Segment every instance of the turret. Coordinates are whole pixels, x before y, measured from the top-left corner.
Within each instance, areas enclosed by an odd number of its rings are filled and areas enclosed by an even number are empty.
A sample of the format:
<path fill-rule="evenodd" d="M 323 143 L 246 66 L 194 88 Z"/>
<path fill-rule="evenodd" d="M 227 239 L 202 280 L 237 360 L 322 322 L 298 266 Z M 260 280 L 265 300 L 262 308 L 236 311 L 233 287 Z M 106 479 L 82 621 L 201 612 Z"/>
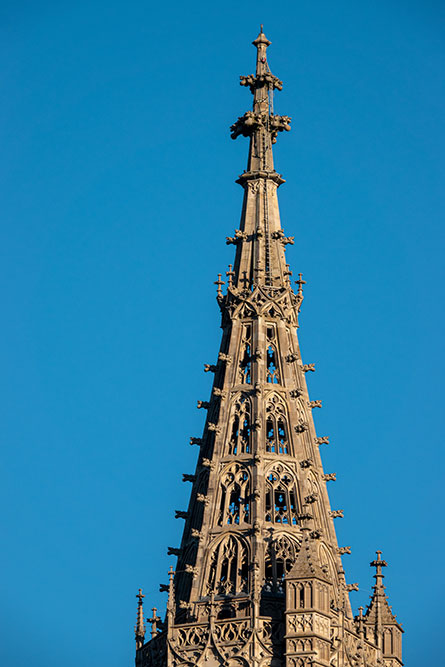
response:
<path fill-rule="evenodd" d="M 286 595 L 285 612 L 286 667 L 293 667 L 293 665 L 310 665 L 314 667 L 325 667 L 329 666 L 330 650 L 330 605 L 332 597 L 332 582 L 326 568 L 322 566 L 318 550 L 317 533 L 311 530 L 310 526 L 313 516 L 306 511 L 299 517 L 302 522 L 301 530 L 303 537 L 300 549 L 294 564 L 287 575 L 285 581 Z"/>
<path fill-rule="evenodd" d="M 383 583 L 384 576 L 382 572 L 382 568 L 387 566 L 387 562 L 381 558 L 382 551 L 376 551 L 377 558 L 370 563 L 370 567 L 375 567 L 376 571 L 374 577 L 376 581 L 368 608 L 364 617 L 365 637 L 376 644 L 383 659 L 386 667 L 395 667 L 402 664 L 402 651 L 401 647 L 403 630 L 389 606 Z"/>

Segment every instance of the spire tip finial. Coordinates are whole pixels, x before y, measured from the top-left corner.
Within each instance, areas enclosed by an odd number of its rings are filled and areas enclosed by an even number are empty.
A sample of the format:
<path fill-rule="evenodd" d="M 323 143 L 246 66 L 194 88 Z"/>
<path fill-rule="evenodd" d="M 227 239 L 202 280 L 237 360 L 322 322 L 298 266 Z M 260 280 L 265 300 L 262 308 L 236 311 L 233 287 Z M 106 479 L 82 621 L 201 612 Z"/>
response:
<path fill-rule="evenodd" d="M 266 48 L 272 43 L 268 40 L 263 31 L 263 24 L 260 25 L 260 30 L 259 34 L 256 39 L 251 43 L 258 48 L 262 45 L 262 44 L 266 46 Z"/>

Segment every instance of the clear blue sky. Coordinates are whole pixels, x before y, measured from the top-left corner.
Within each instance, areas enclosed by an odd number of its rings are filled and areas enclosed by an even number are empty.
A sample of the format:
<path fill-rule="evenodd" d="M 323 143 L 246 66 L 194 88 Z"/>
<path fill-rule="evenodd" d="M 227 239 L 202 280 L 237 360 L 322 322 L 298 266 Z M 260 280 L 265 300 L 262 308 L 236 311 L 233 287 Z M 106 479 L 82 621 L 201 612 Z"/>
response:
<path fill-rule="evenodd" d="M 254 2 L 46 1 L 4 0 L 1 4 L 1 284 L 2 339 L 0 396 L 2 461 L 1 635 L 0 663 L 6 667 L 84 667 L 132 665 L 137 587 L 145 589 L 147 609 L 166 606 L 158 589 L 174 559 L 166 557 L 167 547 L 179 545 L 182 522 L 174 520 L 174 510 L 186 508 L 190 487 L 181 483 L 181 473 L 194 471 L 196 452 L 187 441 L 203 429 L 203 413 L 196 410 L 196 399 L 208 399 L 211 379 L 202 372 L 203 362 L 214 363 L 221 334 L 213 281 L 234 256 L 224 240 L 238 225 L 243 191 L 233 181 L 246 165 L 247 141 L 230 141 L 228 126 L 251 105 L 250 93 L 238 85 L 238 76 L 254 71 L 253 41 L 261 21 L 270 40 L 270 66 L 286 85 L 276 97 L 276 110 L 293 118 L 293 131 L 277 139 L 276 166 L 288 181 L 279 191 L 283 226 L 297 241 L 287 254 L 293 271 L 302 271 L 307 281 L 300 332 L 304 362 L 316 362 L 317 372 L 309 378 L 311 399 L 324 399 L 316 420 L 319 435 L 330 434 L 332 446 L 323 450 L 326 471 L 337 471 L 338 481 L 330 490 L 333 507 L 345 509 L 345 518 L 337 523 L 340 544 L 352 546 L 352 555 L 344 558 L 348 582 L 360 582 L 360 592 L 351 594 L 354 607 L 366 603 L 373 580 L 369 562 L 379 547 L 390 564 L 386 579 L 391 604 L 405 628 L 405 662 L 412 667 L 441 663 L 443 519 L 443 350 L 444 96 L 445 14 L 443 2 L 429 0 Z"/>

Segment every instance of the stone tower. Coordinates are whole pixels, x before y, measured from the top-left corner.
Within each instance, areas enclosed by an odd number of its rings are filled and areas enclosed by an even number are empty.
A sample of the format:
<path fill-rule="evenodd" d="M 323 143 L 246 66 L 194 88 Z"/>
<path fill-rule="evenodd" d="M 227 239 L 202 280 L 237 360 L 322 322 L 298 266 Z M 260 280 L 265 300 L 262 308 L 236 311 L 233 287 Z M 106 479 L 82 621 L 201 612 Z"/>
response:
<path fill-rule="evenodd" d="M 191 437 L 199 452 L 195 473 L 182 477 L 192 485 L 188 509 L 175 514 L 185 522 L 181 545 L 168 551 L 178 559 L 175 573 L 171 568 L 169 584 L 160 588 L 168 593 L 167 614 L 163 622 L 153 609 L 151 639 L 145 643 L 143 596 L 139 590 L 136 635 L 136 667 L 222 666 L 233 667 L 347 667 L 401 666 L 401 629 L 390 609 L 384 590 L 380 551 L 372 564 L 376 569 L 376 586 L 366 613 L 353 617 L 348 593 L 358 585 L 346 583 L 341 557 L 351 548 L 338 545 L 334 525 L 344 511 L 331 508 L 326 485 L 335 481 L 335 473 L 324 473 L 319 450 L 329 439 L 316 433 L 311 412 L 322 404 L 309 398 L 305 376 L 315 365 L 302 362 L 297 333 L 304 283 L 300 274 L 294 290 L 285 256 L 285 246 L 294 242 L 281 228 L 276 190 L 284 181 L 274 168 L 272 147 L 279 132 L 290 130 L 290 118 L 273 113 L 273 95 L 283 84 L 269 69 L 266 52 L 270 43 L 262 30 L 253 43 L 257 50 L 256 73 L 240 78 L 253 95 L 253 106 L 230 128 L 233 140 L 240 135 L 250 138 L 247 168 L 237 181 L 244 190 L 241 224 L 226 242 L 235 246 L 235 260 L 226 273 L 226 291 L 220 274 L 216 283 L 223 330 L 221 346 L 216 362 L 203 367 L 214 379 L 209 401 L 197 401 L 207 415 L 202 437 Z"/>

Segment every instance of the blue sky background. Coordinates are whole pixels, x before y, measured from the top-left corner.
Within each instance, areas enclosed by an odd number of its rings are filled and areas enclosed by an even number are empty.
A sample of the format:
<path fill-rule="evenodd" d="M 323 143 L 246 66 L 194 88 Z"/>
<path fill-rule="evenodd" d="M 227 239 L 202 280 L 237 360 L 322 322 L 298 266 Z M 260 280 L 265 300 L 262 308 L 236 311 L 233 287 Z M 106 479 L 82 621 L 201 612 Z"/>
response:
<path fill-rule="evenodd" d="M 126 1 L 3 2 L 0 7 L 1 43 L 1 301 L 2 327 L 0 398 L 2 458 L 1 634 L 0 663 L 6 667 L 84 667 L 132 665 L 137 587 L 144 587 L 147 615 L 152 605 L 164 610 L 166 597 L 157 591 L 174 559 L 167 557 L 167 546 L 178 546 L 183 522 L 174 520 L 174 510 L 186 508 L 190 488 L 181 482 L 181 472 L 193 472 L 197 453 L 187 440 L 202 431 L 204 417 L 195 400 L 208 398 L 211 378 L 202 372 L 203 362 L 214 363 L 221 334 L 213 281 L 234 257 L 224 238 L 238 226 L 243 191 L 233 181 L 246 165 L 247 141 L 230 141 L 228 126 L 251 105 L 250 93 L 238 85 L 238 75 L 253 72 L 255 51 L 251 44 L 262 21 L 273 44 L 269 50 L 271 70 L 286 82 L 275 101 L 276 111 L 293 116 L 293 132 L 279 137 L 275 152 L 276 166 L 288 181 L 279 191 L 283 228 L 297 239 L 286 255 L 295 273 L 302 270 L 307 281 L 300 331 L 303 360 L 318 367 L 308 380 L 311 398 L 324 400 L 315 418 L 319 435 L 329 434 L 332 445 L 323 450 L 325 471 L 337 471 L 338 483 L 329 487 L 333 508 L 345 508 L 345 518 L 337 523 L 340 545 L 352 545 L 352 555 L 344 557 L 348 582 L 360 582 L 360 592 L 351 594 L 353 605 L 366 604 L 373 580 L 369 562 L 379 547 L 391 566 L 386 571 L 389 599 L 405 628 L 405 662 L 412 667 L 441 663 L 443 524 L 443 342 L 444 102 L 445 11 L 443 3 L 427 0 L 256 2 L 195 3 Z"/>

